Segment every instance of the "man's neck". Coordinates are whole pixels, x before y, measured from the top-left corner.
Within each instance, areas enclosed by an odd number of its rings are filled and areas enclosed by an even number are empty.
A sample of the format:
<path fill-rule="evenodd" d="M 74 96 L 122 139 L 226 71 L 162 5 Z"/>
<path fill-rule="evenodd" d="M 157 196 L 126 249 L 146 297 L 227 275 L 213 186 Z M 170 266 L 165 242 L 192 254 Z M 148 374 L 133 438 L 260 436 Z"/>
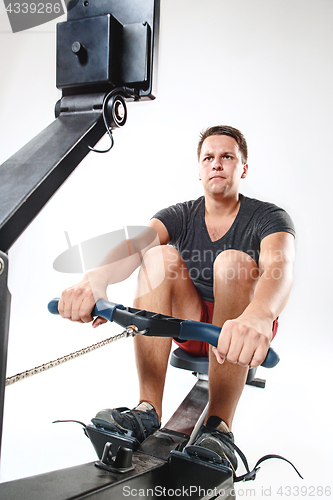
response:
<path fill-rule="evenodd" d="M 238 210 L 240 202 L 240 197 L 238 193 L 233 196 L 205 196 L 205 216 L 213 219 L 218 217 L 225 216 L 227 217 L 236 213 Z"/>

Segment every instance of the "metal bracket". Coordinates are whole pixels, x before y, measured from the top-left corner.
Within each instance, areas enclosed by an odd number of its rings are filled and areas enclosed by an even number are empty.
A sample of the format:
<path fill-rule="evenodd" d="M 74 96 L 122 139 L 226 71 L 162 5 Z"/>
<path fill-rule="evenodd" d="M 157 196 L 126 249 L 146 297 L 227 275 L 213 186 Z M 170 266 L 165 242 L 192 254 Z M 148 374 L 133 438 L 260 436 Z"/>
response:
<path fill-rule="evenodd" d="M 115 456 L 113 456 L 112 451 L 112 443 L 109 442 L 105 444 L 101 460 L 97 462 L 95 462 L 95 466 L 107 471 L 111 472 L 123 474 L 135 469 L 132 463 L 133 450 L 129 448 L 123 447 L 119 447 L 117 451 Z"/>

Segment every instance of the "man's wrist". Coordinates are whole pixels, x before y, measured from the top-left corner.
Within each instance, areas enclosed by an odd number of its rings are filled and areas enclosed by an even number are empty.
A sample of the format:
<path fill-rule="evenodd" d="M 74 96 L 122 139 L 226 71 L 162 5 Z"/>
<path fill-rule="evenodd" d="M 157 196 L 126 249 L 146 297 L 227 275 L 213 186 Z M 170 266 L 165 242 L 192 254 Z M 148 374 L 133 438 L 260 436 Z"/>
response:
<path fill-rule="evenodd" d="M 272 332 L 274 320 L 277 319 L 271 314 L 265 314 L 263 310 L 249 311 L 246 309 L 242 315 L 237 319 L 241 322 L 253 328 L 258 332 L 266 336 L 270 341 L 272 338 Z"/>
<path fill-rule="evenodd" d="M 96 289 L 96 288 L 101 290 L 106 291 L 107 288 L 109 284 L 107 275 L 103 269 L 103 267 L 99 267 L 101 268 L 96 268 L 86 273 L 83 279 L 85 279 L 89 282 L 90 286 L 92 289 Z"/>
<path fill-rule="evenodd" d="M 258 304 L 254 302 L 251 302 L 247 308 L 245 310 L 243 314 L 246 315 L 251 316 L 258 319 L 258 321 L 261 321 L 273 323 L 276 318 L 277 318 L 278 314 L 274 311 L 267 305 L 264 305 L 262 302 Z"/>

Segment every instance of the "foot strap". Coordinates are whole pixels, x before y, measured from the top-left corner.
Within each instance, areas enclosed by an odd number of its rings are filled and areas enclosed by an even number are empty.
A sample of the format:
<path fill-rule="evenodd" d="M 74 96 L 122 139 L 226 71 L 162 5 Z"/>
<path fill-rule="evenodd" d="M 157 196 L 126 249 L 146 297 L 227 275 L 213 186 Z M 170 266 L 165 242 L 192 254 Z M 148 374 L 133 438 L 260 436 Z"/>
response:
<path fill-rule="evenodd" d="M 293 464 L 287 459 L 279 455 L 271 454 L 262 457 L 258 460 L 252 471 L 249 471 L 248 467 L 247 469 L 247 473 L 241 476 L 236 477 L 233 482 L 245 481 L 254 480 L 256 476 L 256 472 L 260 469 L 259 465 L 263 462 L 270 459 L 280 459 L 290 464 L 294 469 L 300 478 L 303 479 L 303 478 L 299 472 Z"/>
<path fill-rule="evenodd" d="M 259 465 L 263 462 L 269 459 L 280 459 L 290 464 L 294 469 L 300 478 L 304 479 L 294 465 L 288 460 L 280 455 L 270 454 L 264 456 L 259 459 L 252 470 L 250 471 L 248 463 L 246 458 L 243 452 L 236 446 L 232 440 L 231 441 L 226 435 L 224 438 L 234 449 L 237 453 L 241 459 L 244 465 L 247 472 L 243 475 L 234 477 L 234 482 L 247 481 L 256 479 L 256 472 L 260 469 Z"/>

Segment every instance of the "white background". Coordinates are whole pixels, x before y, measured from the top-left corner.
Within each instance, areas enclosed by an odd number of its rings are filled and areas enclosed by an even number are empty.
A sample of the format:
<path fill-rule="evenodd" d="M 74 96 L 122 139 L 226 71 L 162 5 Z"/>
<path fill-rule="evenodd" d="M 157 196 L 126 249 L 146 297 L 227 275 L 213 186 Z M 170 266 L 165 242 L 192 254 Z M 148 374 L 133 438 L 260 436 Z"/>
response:
<path fill-rule="evenodd" d="M 11 375 L 71 352 L 118 332 L 120 327 L 109 324 L 94 332 L 89 325 L 75 325 L 48 314 L 46 307 L 48 300 L 79 279 L 79 275 L 59 274 L 52 269 L 53 260 L 67 247 L 64 231 L 68 231 L 72 244 L 129 225 L 144 225 L 157 210 L 176 202 L 198 197 L 202 193 L 197 176 L 196 145 L 199 131 L 209 125 L 230 124 L 242 130 L 249 143 L 249 173 L 241 188 L 243 194 L 276 203 L 289 211 L 297 227 L 297 259 L 294 288 L 288 305 L 281 317 L 279 333 L 274 344 L 281 357 L 281 364 L 269 373 L 262 368 L 259 376 L 268 377 L 266 390 L 246 387 L 234 423 L 236 442 L 246 454 L 251 465 L 264 453 L 279 453 L 293 461 L 305 478 L 302 482 L 287 464 L 276 460 L 264 464 L 255 483 L 240 485 L 239 496 L 246 496 L 246 488 L 255 488 L 257 498 L 264 496 L 262 488 L 276 498 L 278 487 L 295 486 L 311 497 L 311 487 L 332 486 L 331 465 L 332 432 L 331 417 L 331 385 L 332 327 L 331 323 L 332 241 L 331 229 L 332 135 L 332 92 L 333 2 L 327 0 L 163 0 L 162 4 L 157 99 L 153 102 L 129 104 L 127 126 L 114 133 L 115 146 L 108 155 L 90 154 L 10 250 L 10 289 L 13 297 L 7 375 Z M 101 408 L 137 404 L 137 383 L 131 340 L 124 340 L 10 387 L 6 391 L 1 471 L 1 480 L 5 481 L 94 460 L 94 451 L 79 426 L 72 424 L 51 425 L 53 420 L 71 418 L 87 422 Z M 1 3 L 0 18 L 1 115 L 0 126 L 0 162 L 4 161 L 53 120 L 53 107 L 60 95 L 55 86 L 55 22 L 16 34 L 11 33 L 5 10 Z M 170 368 L 165 396 L 164 423 L 183 398 L 194 381 L 190 374 Z M 108 290 L 110 300 L 130 305 L 135 277 Z M 106 148 L 109 139 L 103 138 L 99 145 Z"/>

